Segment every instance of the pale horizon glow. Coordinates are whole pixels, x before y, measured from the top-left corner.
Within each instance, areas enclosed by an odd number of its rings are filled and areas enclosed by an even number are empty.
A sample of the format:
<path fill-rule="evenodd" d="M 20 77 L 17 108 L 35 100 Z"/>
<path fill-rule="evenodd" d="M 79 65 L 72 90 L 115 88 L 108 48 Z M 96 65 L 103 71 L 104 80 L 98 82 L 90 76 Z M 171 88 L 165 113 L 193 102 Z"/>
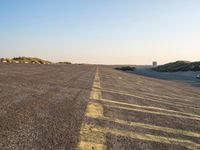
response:
<path fill-rule="evenodd" d="M 0 0 L 0 57 L 15 57 L 20 56 L 37 57 L 56 62 L 59 61 L 70 61 L 74 63 L 109 64 L 126 64 L 147 65 L 152 63 L 152 61 L 156 61 L 161 64 L 179 60 L 200 61 L 200 0 L 169 0 L 165 1 L 159 0 L 98 0 L 38 0 Z"/>

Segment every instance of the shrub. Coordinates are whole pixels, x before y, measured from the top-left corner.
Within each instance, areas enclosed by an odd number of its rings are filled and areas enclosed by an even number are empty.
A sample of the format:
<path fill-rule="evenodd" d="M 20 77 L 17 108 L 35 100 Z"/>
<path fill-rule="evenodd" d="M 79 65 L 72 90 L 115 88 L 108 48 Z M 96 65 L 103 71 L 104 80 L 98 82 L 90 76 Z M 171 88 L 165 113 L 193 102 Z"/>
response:
<path fill-rule="evenodd" d="M 116 68 L 115 67 L 116 70 L 127 71 L 134 71 L 135 69 L 135 67 L 127 66 L 122 66 L 124 67 Z"/>

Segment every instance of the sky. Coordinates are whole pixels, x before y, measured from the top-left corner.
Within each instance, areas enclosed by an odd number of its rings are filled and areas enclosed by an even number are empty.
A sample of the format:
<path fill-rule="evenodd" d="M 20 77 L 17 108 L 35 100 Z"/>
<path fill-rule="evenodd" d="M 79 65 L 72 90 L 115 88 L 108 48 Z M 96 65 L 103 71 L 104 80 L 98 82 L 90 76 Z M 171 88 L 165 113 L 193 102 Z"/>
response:
<path fill-rule="evenodd" d="M 200 61 L 200 0 L 0 0 L 0 57 L 15 57 L 20 56 L 37 57 L 53 61 L 70 61 L 74 63 L 116 64 L 129 64 L 146 65 L 156 61 L 160 64 L 178 60 Z"/>

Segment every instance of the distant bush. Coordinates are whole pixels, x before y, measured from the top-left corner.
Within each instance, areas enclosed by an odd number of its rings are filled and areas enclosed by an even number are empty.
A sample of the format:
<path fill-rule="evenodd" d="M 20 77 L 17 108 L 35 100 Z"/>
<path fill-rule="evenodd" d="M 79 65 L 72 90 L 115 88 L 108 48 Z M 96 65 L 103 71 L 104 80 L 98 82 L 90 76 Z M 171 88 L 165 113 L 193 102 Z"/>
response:
<path fill-rule="evenodd" d="M 200 71 L 200 62 L 196 62 L 182 61 L 178 61 L 170 63 L 163 65 L 159 66 L 155 68 L 152 68 L 153 70 L 161 72 L 170 72 L 185 71 Z"/>
<path fill-rule="evenodd" d="M 127 66 L 122 66 L 124 67 L 119 67 L 115 68 L 116 70 L 127 71 L 134 71 L 135 69 L 135 67 Z"/>
<path fill-rule="evenodd" d="M 11 59 L 7 58 L 2 58 L 1 57 L 0 62 L 4 62 L 11 63 L 13 61 Z"/>
<path fill-rule="evenodd" d="M 70 62 L 59 62 L 56 64 L 73 64 Z"/>

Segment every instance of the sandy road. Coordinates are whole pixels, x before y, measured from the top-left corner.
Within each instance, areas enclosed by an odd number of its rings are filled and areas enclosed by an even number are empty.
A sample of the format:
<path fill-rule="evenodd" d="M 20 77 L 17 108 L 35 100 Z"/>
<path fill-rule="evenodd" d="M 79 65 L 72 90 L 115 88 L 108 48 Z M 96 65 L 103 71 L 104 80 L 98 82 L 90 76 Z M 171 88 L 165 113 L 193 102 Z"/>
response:
<path fill-rule="evenodd" d="M 129 74 L 114 70 L 104 66 L 74 65 L 44 65 L 0 64 L 0 149 L 57 149 L 64 149 L 68 150 L 72 149 L 95 150 L 111 149 L 115 150 L 132 149 L 152 150 L 159 149 L 200 149 L 200 89 L 175 82 L 164 81 L 132 74 Z"/>

